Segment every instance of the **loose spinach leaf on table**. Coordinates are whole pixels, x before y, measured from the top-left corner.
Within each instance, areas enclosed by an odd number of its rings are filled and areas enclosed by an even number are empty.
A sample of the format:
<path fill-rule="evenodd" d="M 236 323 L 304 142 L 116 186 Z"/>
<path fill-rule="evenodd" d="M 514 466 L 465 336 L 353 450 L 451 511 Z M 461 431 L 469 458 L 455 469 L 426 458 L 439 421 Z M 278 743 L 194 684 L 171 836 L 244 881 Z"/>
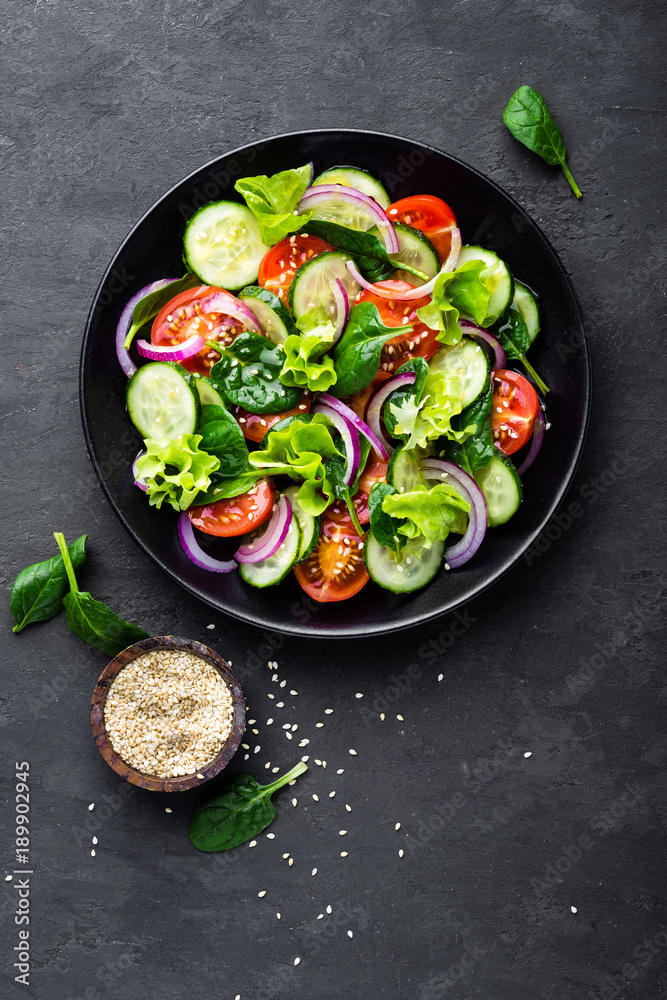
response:
<path fill-rule="evenodd" d="M 132 322 L 126 338 L 124 346 L 129 348 L 136 334 L 144 324 L 154 319 L 166 304 L 173 298 L 182 292 L 198 286 L 202 283 L 199 278 L 190 271 L 182 278 L 172 282 L 158 289 L 141 299 L 133 309 Z"/>
<path fill-rule="evenodd" d="M 550 165 L 560 165 L 577 198 L 581 198 L 582 194 L 566 163 L 566 148 L 559 129 L 550 113 L 544 98 L 530 86 L 520 86 L 510 99 L 503 115 L 503 121 L 515 138 L 542 157 Z"/>
<path fill-rule="evenodd" d="M 70 591 L 63 599 L 68 627 L 78 636 L 107 655 L 113 657 L 133 643 L 148 637 L 148 633 L 134 625 L 123 620 L 102 603 L 94 600 L 90 594 L 79 590 L 71 558 L 63 534 L 59 532 L 53 532 L 60 551 L 69 583 Z"/>
<path fill-rule="evenodd" d="M 201 436 L 200 449 L 218 458 L 220 463 L 215 473 L 217 479 L 231 479 L 240 475 L 246 467 L 248 458 L 248 450 L 243 432 L 233 415 L 219 405 L 205 404 L 201 409 L 199 432 Z"/>
<path fill-rule="evenodd" d="M 344 398 L 357 392 L 369 385 L 378 372 L 382 350 L 385 343 L 394 337 L 412 332 L 413 327 L 409 325 L 401 327 L 387 327 L 383 325 L 377 306 L 370 302 L 363 302 L 353 306 L 342 337 L 336 345 L 334 352 L 334 364 L 337 380 L 332 391 L 338 398 Z"/>
<path fill-rule="evenodd" d="M 229 346 L 222 348 L 219 343 L 210 345 L 222 354 L 220 360 L 212 366 L 210 376 L 212 384 L 226 401 L 233 405 L 240 406 L 256 414 L 269 414 L 278 413 L 295 408 L 301 399 L 302 388 L 284 386 L 279 377 L 285 358 L 284 352 L 261 335 L 250 332 L 240 334 Z"/>
<path fill-rule="evenodd" d="M 550 390 L 540 377 L 527 359 L 526 354 L 531 345 L 531 341 L 527 326 L 519 310 L 511 307 L 506 318 L 495 331 L 506 353 L 508 360 L 518 360 L 534 380 L 540 390 L 546 395 Z"/>
<path fill-rule="evenodd" d="M 292 769 L 269 785 L 260 785 L 251 775 L 237 775 L 230 779 L 209 798 L 196 806 L 190 824 L 189 833 L 192 844 L 199 850 L 207 852 L 219 852 L 239 846 L 260 834 L 276 818 L 276 810 L 270 797 L 281 787 L 307 770 L 306 764 L 301 762 Z"/>
<path fill-rule="evenodd" d="M 59 613 L 63 606 L 63 599 L 67 593 L 69 587 L 66 569 L 61 555 L 57 555 L 47 560 L 30 566 L 20 572 L 13 586 L 10 601 L 10 611 L 16 623 L 12 631 L 18 633 L 29 624 L 49 620 Z M 85 560 L 85 543 L 88 535 L 83 535 L 68 547 L 73 566 L 78 569 Z"/>
<path fill-rule="evenodd" d="M 443 455 L 473 476 L 476 471 L 488 465 L 495 453 L 490 421 L 492 406 L 492 385 L 486 391 L 452 420 L 452 424 L 458 431 L 475 424 L 475 432 L 463 441 L 458 442 L 443 438 L 436 444 L 436 455 Z"/>
<path fill-rule="evenodd" d="M 373 233 L 353 230 L 336 223 L 316 220 L 311 220 L 304 229 L 307 234 L 316 236 L 326 241 L 336 249 L 344 252 L 351 257 L 367 281 L 377 282 L 388 279 L 397 269 L 413 272 L 424 281 L 425 277 L 424 273 L 406 264 L 392 260 L 380 238 Z"/>

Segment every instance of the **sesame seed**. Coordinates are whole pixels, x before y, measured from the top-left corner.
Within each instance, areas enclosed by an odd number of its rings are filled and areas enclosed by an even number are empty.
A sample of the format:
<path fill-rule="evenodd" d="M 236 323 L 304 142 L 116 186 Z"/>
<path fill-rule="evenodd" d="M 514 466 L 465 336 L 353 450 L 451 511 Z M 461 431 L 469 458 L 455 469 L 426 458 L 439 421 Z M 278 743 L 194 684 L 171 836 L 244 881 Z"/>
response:
<path fill-rule="evenodd" d="M 323 919 L 324 915 L 323 913 L 322 913 L 318 915 L 316 919 L 319 920 Z"/>
<path fill-rule="evenodd" d="M 319 801 L 319 798 L 317 794 L 313 794 L 313 796 L 312 796 L 314 801 Z"/>
<path fill-rule="evenodd" d="M 401 823 L 399 822 L 398 821 L 395 825 L 395 831 L 398 831 L 401 827 Z"/>
<path fill-rule="evenodd" d="M 531 751 L 528 751 L 524 753 L 524 758 L 528 758 L 533 755 Z"/>
<path fill-rule="evenodd" d="M 269 718 L 266 723 L 267 726 L 273 724 L 273 718 Z"/>
<path fill-rule="evenodd" d="M 348 930 L 347 933 L 347 934 L 349 938 L 353 938 L 353 934 L 352 930 Z"/>
<path fill-rule="evenodd" d="M 342 857 L 346 857 L 348 856 L 348 852 L 344 851 L 340 853 L 341 858 Z"/>
<path fill-rule="evenodd" d="M 262 897 L 266 896 L 266 890 L 262 890 L 258 893 L 258 897 L 260 898 L 264 898 Z"/>
<path fill-rule="evenodd" d="M 573 914 L 578 912 L 577 909 L 577 907 L 573 906 L 571 906 L 570 909 Z"/>
<path fill-rule="evenodd" d="M 317 874 L 318 869 L 317 868 L 313 868 L 311 873 L 312 877 L 316 876 Z"/>
<path fill-rule="evenodd" d="M 306 755 L 301 758 L 302 762 L 306 762 L 310 759 L 309 756 L 310 755 Z"/>
<path fill-rule="evenodd" d="M 299 693 L 295 690 L 290 690 L 290 695 L 295 696 Z"/>
<path fill-rule="evenodd" d="M 403 715 L 397 714 L 396 718 L 400 721 L 404 721 Z"/>
<path fill-rule="evenodd" d="M 5 877 L 5 881 L 11 881 L 13 880 L 13 876 L 12 875 L 8 875 L 6 876 Z"/>
<path fill-rule="evenodd" d="M 259 752 L 261 748 L 260 745 L 258 745 L 254 748 L 254 752 L 255 754 Z"/>
<path fill-rule="evenodd" d="M 90 853 L 92 857 L 94 857 L 96 856 L 96 852 L 95 849 L 92 849 Z"/>
<path fill-rule="evenodd" d="M 277 912 L 276 915 L 277 919 L 281 920 L 281 916 L 280 912 Z"/>
<path fill-rule="evenodd" d="M 347 834 L 347 830 L 340 830 L 339 833 L 340 836 L 343 836 Z"/>
<path fill-rule="evenodd" d="M 295 798 L 293 798 L 292 800 L 292 804 L 295 808 L 297 805 L 297 801 L 299 801 Z"/>
<path fill-rule="evenodd" d="M 93 845 L 97 845 L 98 843 L 98 839 L 95 835 L 94 837 L 93 835 L 92 840 Z"/>
<path fill-rule="evenodd" d="M 383 713 L 380 714 L 380 719 L 381 721 L 385 721 L 385 714 Z"/>
<path fill-rule="evenodd" d="M 91 811 L 94 809 L 94 803 L 92 803 L 88 806 L 88 810 Z"/>
<path fill-rule="evenodd" d="M 402 849 L 400 849 L 398 853 L 400 858 L 402 858 L 404 855 L 404 850 Z"/>
<path fill-rule="evenodd" d="M 288 861 L 288 866 L 290 866 L 290 868 L 293 864 L 294 863 L 293 858 L 290 857 Z"/>
<path fill-rule="evenodd" d="M 337 770 L 337 774 L 339 775 L 344 773 L 344 769 L 341 768 Z"/>
<path fill-rule="evenodd" d="M 443 674 L 439 674 L 437 679 L 439 683 L 440 682 L 444 679 L 444 675 Z"/>
<path fill-rule="evenodd" d="M 300 964 L 300 958 L 298 957 L 297 956 L 294 960 L 294 965 L 297 966 Z"/>
<path fill-rule="evenodd" d="M 333 709 L 326 709 L 325 712 L 325 714 L 333 714 Z"/>
<path fill-rule="evenodd" d="M 257 841 L 256 840 L 252 840 L 249 844 L 249 848 L 253 848 L 257 845 Z"/>
<path fill-rule="evenodd" d="M 207 629 L 211 630 L 214 629 L 215 629 L 215 624 L 209 624 L 208 626 L 207 624 Z"/>
<path fill-rule="evenodd" d="M 353 749 L 349 749 L 349 754 L 355 756 L 357 755 L 357 751 Z"/>
<path fill-rule="evenodd" d="M 358 699 L 360 699 L 364 697 L 363 693 L 356 693 L 355 697 Z"/>
<path fill-rule="evenodd" d="M 329 797 L 331 798 L 335 797 L 336 793 L 337 792 L 333 791 L 329 793 Z"/>
<path fill-rule="evenodd" d="M 320 722 L 316 724 L 316 728 L 322 728 L 324 727 L 324 723 Z"/>
<path fill-rule="evenodd" d="M 331 914 L 332 913 L 332 909 L 331 905 L 327 905 L 326 910 L 327 914 Z"/>
<path fill-rule="evenodd" d="M 345 807 L 348 812 L 351 812 L 352 810 L 351 806 L 348 804 L 347 803 Z"/>

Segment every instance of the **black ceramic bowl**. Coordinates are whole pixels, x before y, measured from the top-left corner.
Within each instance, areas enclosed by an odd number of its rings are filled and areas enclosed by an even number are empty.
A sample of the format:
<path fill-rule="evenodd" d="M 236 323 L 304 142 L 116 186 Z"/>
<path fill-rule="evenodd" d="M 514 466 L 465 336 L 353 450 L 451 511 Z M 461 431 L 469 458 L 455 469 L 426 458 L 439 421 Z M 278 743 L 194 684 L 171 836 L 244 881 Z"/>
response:
<path fill-rule="evenodd" d="M 136 542 L 173 579 L 216 609 L 263 627 L 308 636 L 347 636 L 389 632 L 447 613 L 486 588 L 519 559 L 548 524 L 572 479 L 583 445 L 590 403 L 590 363 L 581 311 L 568 276 L 545 236 L 519 205 L 488 179 L 449 155 L 407 139 L 365 131 L 325 130 L 282 135 L 240 148 L 207 164 L 164 195 L 134 228 L 113 259 L 95 296 L 82 347 L 80 386 L 83 426 L 93 465 L 113 509 Z M 370 582 L 356 597 L 341 603 L 318 605 L 306 598 L 292 575 L 277 587 L 259 590 L 246 586 L 237 574 L 217 575 L 198 569 L 185 556 L 176 537 L 176 512 L 150 508 L 144 494 L 134 487 L 130 467 L 141 443 L 125 412 L 126 378 L 116 360 L 114 343 L 116 323 L 128 298 L 151 280 L 182 275 L 181 244 L 186 220 L 206 201 L 236 197 L 233 181 L 242 176 L 273 173 L 313 160 L 316 173 L 336 164 L 353 164 L 365 168 L 381 180 L 394 200 L 419 192 L 442 196 L 454 209 L 465 243 L 478 243 L 495 250 L 508 264 L 513 273 L 539 293 L 543 319 L 542 332 L 530 354 L 535 366 L 552 390 L 548 398 L 550 429 L 537 462 L 525 476 L 523 506 L 507 525 L 489 531 L 479 553 L 466 565 L 452 572 L 443 571 L 431 585 L 411 595 L 395 596 Z"/>

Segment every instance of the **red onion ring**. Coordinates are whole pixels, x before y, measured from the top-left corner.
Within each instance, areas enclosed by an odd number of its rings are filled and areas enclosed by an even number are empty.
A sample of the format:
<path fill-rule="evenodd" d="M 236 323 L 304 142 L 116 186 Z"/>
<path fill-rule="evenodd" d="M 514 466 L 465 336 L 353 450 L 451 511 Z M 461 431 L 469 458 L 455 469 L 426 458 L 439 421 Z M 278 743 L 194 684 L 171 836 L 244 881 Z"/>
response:
<path fill-rule="evenodd" d="M 348 321 L 349 315 L 349 300 L 344 286 L 341 280 L 338 277 L 330 282 L 330 288 L 334 297 L 336 308 L 336 313 L 334 323 L 336 332 L 332 346 L 338 341 Z"/>
<path fill-rule="evenodd" d="M 390 457 L 383 435 L 379 435 L 350 408 L 335 397 L 323 391 L 318 397 L 318 401 L 336 412 L 355 428 L 357 432 L 366 438 L 379 456 L 386 461 Z"/>
<path fill-rule="evenodd" d="M 392 377 L 381 384 L 370 398 L 366 406 L 365 415 L 368 426 L 373 433 L 383 445 L 388 457 L 394 450 L 394 446 L 388 442 L 383 432 L 381 415 L 383 406 L 388 396 L 398 389 L 414 384 L 416 377 L 415 372 L 406 372 Z"/>
<path fill-rule="evenodd" d="M 229 573 L 238 567 L 234 560 L 224 561 L 217 560 L 207 554 L 199 545 L 195 537 L 193 528 L 187 514 L 184 510 L 178 518 L 178 534 L 179 540 L 185 554 L 196 566 L 207 571 L 217 573 Z"/>
<path fill-rule="evenodd" d="M 156 346 L 144 340 L 137 341 L 137 351 L 145 358 L 155 361 L 171 361 L 175 362 L 188 359 L 201 351 L 206 345 L 206 340 L 201 334 L 195 333 L 184 342 L 174 345 Z"/>
<path fill-rule="evenodd" d="M 433 473 L 432 477 L 441 480 L 448 478 L 454 480 L 456 489 L 471 506 L 467 530 L 460 540 L 445 550 L 445 561 L 449 568 L 457 568 L 470 560 L 479 548 L 485 536 L 487 528 L 487 508 L 484 496 L 479 486 L 471 476 L 452 462 L 432 458 L 424 460 L 420 463 L 420 470 L 430 479 L 429 473 Z"/>
<path fill-rule="evenodd" d="M 251 542 L 241 545 L 234 555 L 235 561 L 245 564 L 255 563 L 273 556 L 284 542 L 292 523 L 292 506 L 287 496 L 283 495 L 279 498 L 275 509 L 265 531 Z"/>
<path fill-rule="evenodd" d="M 521 465 L 517 470 L 517 474 L 521 477 L 532 465 L 539 453 L 543 443 L 546 426 L 542 410 L 540 409 L 534 425 L 530 449 L 526 457 Z"/>
<path fill-rule="evenodd" d="M 305 192 L 296 208 L 298 213 L 306 212 L 320 205 L 333 200 L 346 202 L 364 210 L 369 216 L 380 231 L 386 249 L 389 254 L 399 253 L 400 247 L 393 226 L 386 213 L 374 199 L 353 188 L 337 184 L 319 185 L 309 187 Z"/>
<path fill-rule="evenodd" d="M 346 454 L 346 466 L 343 478 L 345 485 L 352 486 L 359 468 L 360 458 L 360 447 L 358 434 L 355 428 L 338 410 L 319 402 L 311 409 L 311 413 L 320 413 L 329 418 L 342 438 Z M 319 401 L 326 394 L 320 394 Z"/>
<path fill-rule="evenodd" d="M 264 331 L 252 311 L 242 302 L 228 292 L 222 290 L 214 292 L 210 295 L 191 304 L 178 309 L 177 318 L 182 321 L 207 313 L 223 313 L 239 321 L 247 329 L 260 335 L 264 335 Z M 173 332 L 170 328 L 174 320 L 174 316 L 166 320 L 155 333 L 154 337 L 157 343 L 163 338 L 168 339 Z"/>
<path fill-rule="evenodd" d="M 357 283 L 379 297 L 390 300 L 403 301 L 408 301 L 431 295 L 439 274 L 454 271 L 461 249 L 461 235 L 459 229 L 452 229 L 452 245 L 448 256 L 439 273 L 429 281 L 421 286 L 400 291 L 385 288 L 378 284 L 370 283 L 361 275 L 354 262 L 350 260 L 346 262 L 346 267 Z M 396 266 L 400 269 L 400 263 Z"/>
<path fill-rule="evenodd" d="M 138 302 L 154 291 L 171 283 L 175 279 L 160 279 L 149 284 L 136 293 L 128 302 L 122 312 L 116 329 L 116 352 L 119 363 L 128 378 L 132 376 L 137 369 L 124 345 L 132 320 L 133 311 Z"/>
<path fill-rule="evenodd" d="M 465 335 L 484 341 L 493 349 L 495 356 L 493 368 L 506 368 L 506 354 L 499 340 L 486 330 L 469 321 L 464 319 L 459 319 L 459 325 Z"/>

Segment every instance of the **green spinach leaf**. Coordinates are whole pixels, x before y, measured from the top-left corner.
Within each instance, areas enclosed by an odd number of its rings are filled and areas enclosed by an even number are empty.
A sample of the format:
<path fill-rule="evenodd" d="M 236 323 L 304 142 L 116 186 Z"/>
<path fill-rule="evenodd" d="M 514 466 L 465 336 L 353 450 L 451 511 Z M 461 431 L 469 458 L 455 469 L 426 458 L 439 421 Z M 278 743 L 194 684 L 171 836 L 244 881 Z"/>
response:
<path fill-rule="evenodd" d="M 378 373 L 382 349 L 385 343 L 392 338 L 412 331 L 413 327 L 409 325 L 401 327 L 387 327 L 383 325 L 377 308 L 372 302 L 362 302 L 353 307 L 343 334 L 334 351 L 334 366 L 336 373 L 335 395 L 339 398 L 350 396 L 369 385 Z"/>
<path fill-rule="evenodd" d="M 518 360 L 534 380 L 541 391 L 545 394 L 550 391 L 548 387 L 540 377 L 527 359 L 526 354 L 531 345 L 531 341 L 527 326 L 521 314 L 518 309 L 511 307 L 504 322 L 495 331 L 506 353 L 508 360 Z"/>
<path fill-rule="evenodd" d="M 368 505 L 370 516 L 370 529 L 373 536 L 379 544 L 394 551 L 399 555 L 401 546 L 401 540 L 399 536 L 399 529 L 407 522 L 402 518 L 396 518 L 382 510 L 385 497 L 394 495 L 398 493 L 395 487 L 387 483 L 378 482 L 374 484 L 369 495 Z"/>
<path fill-rule="evenodd" d="M 133 309 L 132 322 L 124 343 L 125 349 L 129 348 L 137 332 L 148 322 L 154 319 L 166 304 L 174 297 L 185 291 L 201 285 L 201 280 L 190 271 L 182 278 L 172 282 L 142 298 Z"/>
<path fill-rule="evenodd" d="M 296 407 L 302 396 L 302 388 L 286 386 L 279 380 L 284 361 L 284 352 L 261 335 L 250 332 L 241 333 L 228 347 L 221 348 L 220 344 L 211 344 L 222 355 L 219 361 L 212 366 L 210 376 L 212 384 L 227 402 L 259 415 L 279 413 Z"/>
<path fill-rule="evenodd" d="M 530 86 L 521 86 L 512 95 L 503 114 L 503 121 L 515 138 L 540 156 L 550 165 L 560 165 L 577 198 L 581 198 L 582 194 L 566 163 L 566 148 L 559 129 L 551 114 L 543 97 Z"/>
<path fill-rule="evenodd" d="M 57 555 L 45 561 L 29 566 L 20 572 L 13 586 L 10 601 L 10 611 L 16 623 L 12 631 L 18 633 L 29 624 L 49 620 L 59 613 L 63 606 L 63 599 L 67 593 L 69 586 L 63 556 Z M 88 535 L 83 535 L 68 547 L 73 566 L 78 569 L 85 560 L 85 543 Z"/>
<path fill-rule="evenodd" d="M 246 467 L 248 459 L 248 450 L 242 430 L 234 417 L 221 406 L 207 404 L 202 406 L 199 431 L 201 435 L 200 449 L 219 459 L 219 468 L 215 471 L 216 479 L 232 479 L 240 475 Z"/>
<path fill-rule="evenodd" d="M 237 775 L 228 780 L 211 796 L 196 806 L 190 824 L 189 833 L 192 844 L 199 850 L 206 852 L 218 852 L 236 847 L 258 836 L 278 815 L 270 797 L 280 788 L 307 770 L 306 764 L 301 762 L 269 785 L 261 785 L 251 775 Z"/>
<path fill-rule="evenodd" d="M 71 558 L 63 534 L 55 531 L 54 536 L 60 550 L 69 583 L 70 591 L 63 599 L 68 627 L 75 634 L 108 656 L 113 657 L 131 644 L 148 637 L 148 633 L 134 625 L 123 620 L 102 603 L 94 600 L 90 594 L 79 590 Z"/>
<path fill-rule="evenodd" d="M 311 165 L 307 164 L 299 168 L 282 171 L 271 176 L 261 175 L 240 179 L 235 184 L 235 189 L 242 195 L 248 206 L 257 219 L 260 227 L 262 242 L 269 247 L 277 243 L 290 233 L 297 231 L 310 219 L 310 213 L 296 215 L 295 211 L 300 200 L 310 183 Z"/>
<path fill-rule="evenodd" d="M 490 422 L 492 407 L 492 385 L 486 391 L 452 420 L 452 425 L 458 430 L 474 425 L 474 433 L 460 443 L 444 438 L 436 446 L 436 453 L 442 457 L 446 457 L 473 476 L 477 470 L 486 467 L 494 456 L 495 452 Z"/>

